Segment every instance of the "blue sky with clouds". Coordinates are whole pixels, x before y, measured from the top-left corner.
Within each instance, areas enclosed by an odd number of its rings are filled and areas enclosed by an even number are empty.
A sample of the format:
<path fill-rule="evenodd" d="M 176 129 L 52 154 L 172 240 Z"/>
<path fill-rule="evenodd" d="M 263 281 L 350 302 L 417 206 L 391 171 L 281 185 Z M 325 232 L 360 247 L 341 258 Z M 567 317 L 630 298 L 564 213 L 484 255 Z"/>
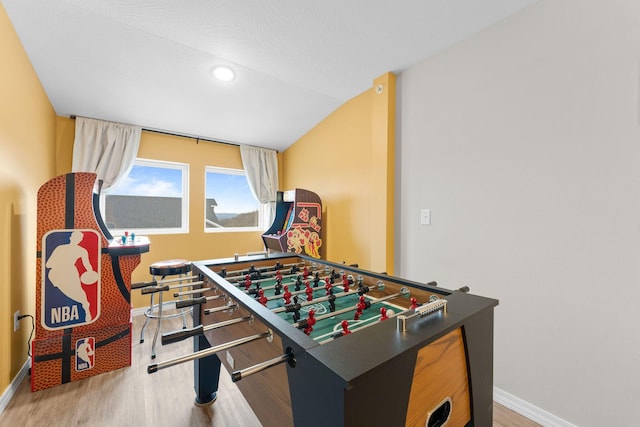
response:
<path fill-rule="evenodd" d="M 182 170 L 176 169 L 139 165 L 135 165 L 129 174 L 118 187 L 110 190 L 108 194 L 119 195 L 130 195 L 160 197 L 182 197 L 181 183 L 182 179 Z M 258 209 L 258 203 L 253 196 L 245 176 L 233 174 L 211 172 L 207 170 L 206 191 L 206 198 L 214 198 L 218 205 L 215 212 L 222 213 L 241 213 L 253 211 Z"/>
<path fill-rule="evenodd" d="M 254 211 L 258 209 L 258 203 L 252 194 L 245 176 L 241 175 L 227 174 L 211 172 L 207 172 L 206 197 L 215 199 L 218 206 L 215 212 L 222 213 L 241 213 Z"/>

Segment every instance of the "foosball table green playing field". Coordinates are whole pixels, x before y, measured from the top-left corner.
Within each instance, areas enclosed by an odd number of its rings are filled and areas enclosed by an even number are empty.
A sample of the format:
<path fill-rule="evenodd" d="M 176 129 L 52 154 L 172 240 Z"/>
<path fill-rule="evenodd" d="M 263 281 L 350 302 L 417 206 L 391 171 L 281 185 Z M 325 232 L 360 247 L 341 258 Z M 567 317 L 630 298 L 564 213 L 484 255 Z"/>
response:
<path fill-rule="evenodd" d="M 418 283 L 345 265 L 292 254 L 271 254 L 194 262 L 192 270 L 197 281 L 181 305 L 194 304 L 194 328 L 163 334 L 163 345 L 193 336 L 194 353 L 148 366 L 149 373 L 188 361 L 194 360 L 194 383 L 198 405 L 210 404 L 216 399 L 221 364 L 225 366 L 264 426 L 362 426 L 366 425 L 465 426 L 491 425 L 493 378 L 493 310 L 498 301 L 470 294 L 465 287 L 455 291 L 439 288 L 435 282 Z"/>

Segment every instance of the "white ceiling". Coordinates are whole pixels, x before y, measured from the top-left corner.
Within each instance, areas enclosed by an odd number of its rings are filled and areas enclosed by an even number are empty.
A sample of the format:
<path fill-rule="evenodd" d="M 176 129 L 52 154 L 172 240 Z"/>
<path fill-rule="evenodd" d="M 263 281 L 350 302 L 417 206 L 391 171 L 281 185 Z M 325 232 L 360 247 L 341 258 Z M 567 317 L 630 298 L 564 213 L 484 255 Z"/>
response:
<path fill-rule="evenodd" d="M 182 0 L 1 0 L 58 116 L 82 116 L 139 125 L 144 128 L 220 141 L 261 146 L 284 150 L 343 103 L 371 87 L 373 80 L 388 71 L 397 73 L 508 16 L 536 0 Z M 208 72 L 217 64 L 231 65 L 238 76 L 230 83 L 216 82 Z"/>

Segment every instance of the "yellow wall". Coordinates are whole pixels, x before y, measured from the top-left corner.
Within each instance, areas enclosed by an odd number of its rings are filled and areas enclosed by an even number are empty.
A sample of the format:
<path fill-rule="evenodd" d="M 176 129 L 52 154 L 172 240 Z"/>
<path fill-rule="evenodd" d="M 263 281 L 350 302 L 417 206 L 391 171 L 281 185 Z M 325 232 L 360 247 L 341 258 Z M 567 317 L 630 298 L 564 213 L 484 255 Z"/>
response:
<path fill-rule="evenodd" d="M 358 263 L 362 268 L 393 273 L 393 213 L 394 165 L 395 75 L 387 73 L 374 81 L 374 87 L 355 97 L 340 107 L 283 153 L 282 189 L 304 188 L 316 192 L 322 200 L 325 255 L 326 259 L 337 262 Z M 382 91 L 375 91 L 378 85 L 382 85 Z"/>
<path fill-rule="evenodd" d="M 235 253 L 244 253 L 263 250 L 263 245 L 260 232 L 228 232 L 204 233 L 205 166 L 210 166 L 243 169 L 239 146 L 199 141 L 194 139 L 152 132 L 142 131 L 138 158 L 162 160 L 184 163 L 189 163 L 189 234 L 149 235 L 151 243 L 150 251 L 142 256 L 141 264 L 135 270 L 132 278 L 133 282 L 150 280 L 149 265 L 160 260 L 176 259 L 199 260 L 226 257 L 231 257 Z M 58 173 L 70 173 L 71 160 L 67 157 L 72 153 L 75 125 L 75 120 L 58 117 L 58 153 L 66 153 L 68 169 Z M 141 307 L 148 304 L 148 297 L 142 298 L 139 291 L 132 291 L 132 302 L 134 307 Z"/>
<path fill-rule="evenodd" d="M 375 80 L 373 88 L 347 102 L 285 152 L 278 155 L 281 189 L 306 188 L 318 193 L 323 200 L 326 259 L 356 263 L 373 270 L 393 272 L 393 209 L 393 151 L 395 92 L 394 75 L 386 74 Z M 33 314 L 35 309 L 35 251 L 37 191 L 40 186 L 55 176 L 70 172 L 75 125 L 72 119 L 57 117 L 22 47 L 4 10 L 0 4 L 0 145 L 2 149 L 0 181 L 0 259 L 3 263 L 0 274 L 0 390 L 4 391 L 25 361 L 30 321 L 22 320 L 19 332 L 13 333 L 13 311 Z M 151 248 L 133 274 L 133 281 L 149 280 L 148 265 L 159 260 L 178 258 L 194 260 L 227 257 L 233 254 L 263 250 L 260 232 L 204 233 L 204 166 L 242 168 L 239 148 L 231 145 L 211 143 L 145 131 L 142 135 L 139 157 L 190 163 L 190 233 L 181 235 L 150 235 Z M 134 292 L 133 307 L 143 307 L 147 300 Z M 374 88 L 380 83 L 385 89 L 379 95 Z"/>
<path fill-rule="evenodd" d="M 35 302 L 36 204 L 38 187 L 55 175 L 55 155 L 56 115 L 27 57 L 2 5 L 0 5 L 0 153 L 0 259 L 2 263 L 0 267 L 0 393 L 4 392 L 27 358 L 27 343 L 31 325 L 28 319 L 22 320 L 18 331 L 13 333 L 13 314 L 17 309 L 22 313 L 32 313 Z"/>

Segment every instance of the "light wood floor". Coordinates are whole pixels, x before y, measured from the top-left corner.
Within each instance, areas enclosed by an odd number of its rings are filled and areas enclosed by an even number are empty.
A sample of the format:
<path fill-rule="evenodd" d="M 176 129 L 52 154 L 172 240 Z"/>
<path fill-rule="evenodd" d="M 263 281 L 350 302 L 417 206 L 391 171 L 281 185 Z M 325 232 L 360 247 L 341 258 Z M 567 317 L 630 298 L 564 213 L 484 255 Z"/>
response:
<path fill-rule="evenodd" d="M 29 378 L 25 379 L 0 417 L 0 427 L 82 426 L 101 427 L 121 426 L 150 427 L 212 426 L 221 427 L 261 427 L 260 423 L 226 371 L 222 371 L 217 401 L 209 407 L 198 407 L 194 405 L 193 374 L 193 362 L 187 362 L 150 375 L 145 371 L 150 359 L 153 328 L 148 327 L 144 343 L 139 345 L 139 334 L 145 317 L 134 317 L 132 363 L 130 367 L 33 393 L 30 392 Z M 494 418 L 493 427 L 534 427 L 539 425 L 494 402 Z M 191 350 L 191 339 L 183 342 L 166 346 L 157 345 L 158 362 L 180 355 L 188 354 Z M 163 322 L 163 330 L 168 331 L 181 327 L 177 318 Z"/>

